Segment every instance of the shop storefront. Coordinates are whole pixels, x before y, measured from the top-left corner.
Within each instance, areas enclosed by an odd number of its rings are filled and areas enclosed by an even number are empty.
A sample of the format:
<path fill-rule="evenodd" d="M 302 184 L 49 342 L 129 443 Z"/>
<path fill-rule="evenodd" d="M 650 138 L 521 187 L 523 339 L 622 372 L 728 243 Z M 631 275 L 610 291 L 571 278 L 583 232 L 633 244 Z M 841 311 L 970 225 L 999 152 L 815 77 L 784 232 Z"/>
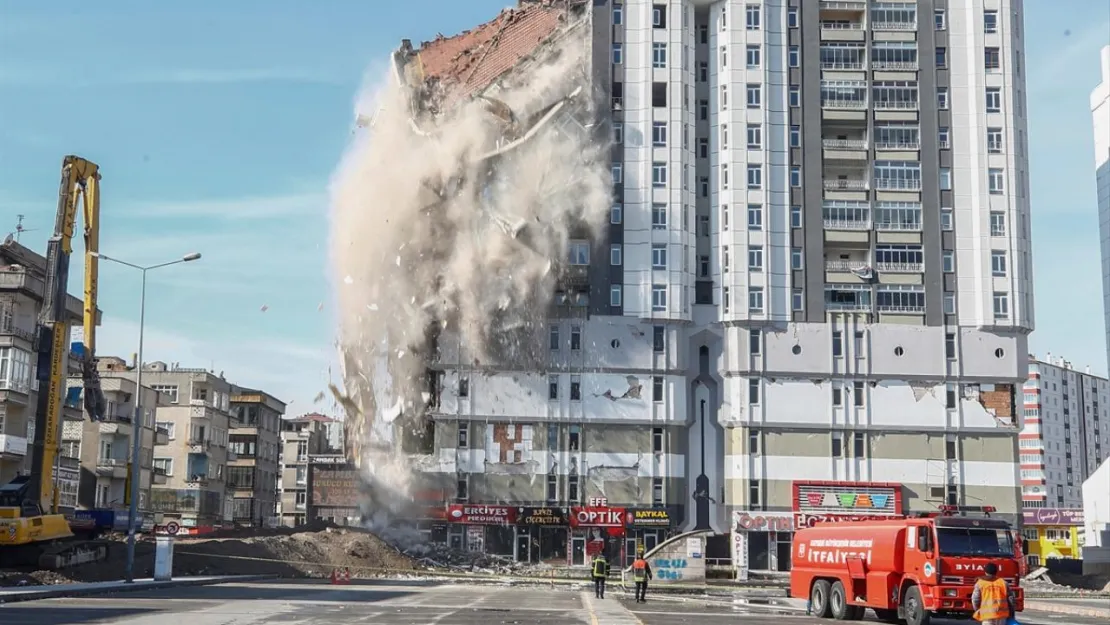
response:
<path fill-rule="evenodd" d="M 637 548 L 642 547 L 645 553 L 649 552 L 669 536 L 676 522 L 671 510 L 665 507 L 654 507 L 650 508 L 627 508 L 627 527 L 623 557 L 624 566 L 630 566 L 635 559 L 637 552 Z"/>
<path fill-rule="evenodd" d="M 622 550 L 621 539 L 626 535 L 627 513 L 626 508 L 610 507 L 605 498 L 595 498 L 590 500 L 590 505 L 583 507 L 571 507 L 570 530 L 569 565 L 574 566 L 585 566 L 590 556 L 599 553 L 605 553 L 611 561 L 618 561 Z"/>
<path fill-rule="evenodd" d="M 447 508 L 448 534 L 448 545 L 455 549 L 505 556 L 513 556 L 516 548 L 516 529 L 517 507 L 493 505 L 450 504 Z"/>
<path fill-rule="evenodd" d="M 733 513 L 732 532 L 732 561 L 739 579 L 747 579 L 748 571 L 765 572 L 784 572 L 790 570 L 793 534 L 796 529 L 810 527 L 820 522 L 849 522 L 897 517 L 903 514 L 901 484 L 853 482 L 793 482 L 793 511 L 737 511 Z"/>
<path fill-rule="evenodd" d="M 563 565 L 567 562 L 568 544 L 568 521 L 566 508 L 532 507 L 521 507 L 517 509 L 516 544 L 515 560 L 519 562 L 543 562 L 555 565 Z"/>
<path fill-rule="evenodd" d="M 1078 559 L 1082 557 L 1084 518 L 1082 509 L 1045 508 L 1035 508 L 1023 510 L 1023 530 L 1024 548 L 1027 562 L 1030 567 L 1042 566 L 1048 559 Z"/>

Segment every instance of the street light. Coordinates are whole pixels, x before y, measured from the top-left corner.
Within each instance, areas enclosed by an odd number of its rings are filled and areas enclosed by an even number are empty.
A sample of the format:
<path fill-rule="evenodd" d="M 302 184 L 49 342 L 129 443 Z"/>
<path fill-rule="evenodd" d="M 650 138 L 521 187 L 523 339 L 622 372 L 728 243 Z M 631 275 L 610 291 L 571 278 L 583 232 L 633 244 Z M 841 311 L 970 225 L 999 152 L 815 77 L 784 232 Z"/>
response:
<path fill-rule="evenodd" d="M 107 256 L 95 251 L 92 256 L 101 260 L 109 261 L 138 270 L 142 273 L 138 349 L 136 367 L 136 394 L 132 441 L 130 481 L 131 481 L 127 548 L 126 583 L 134 583 L 135 535 L 137 531 L 138 504 L 140 484 L 140 459 L 142 431 L 142 373 L 145 313 L 146 273 L 151 270 L 201 259 L 201 254 L 194 252 L 175 260 L 147 266 L 138 265 Z"/>

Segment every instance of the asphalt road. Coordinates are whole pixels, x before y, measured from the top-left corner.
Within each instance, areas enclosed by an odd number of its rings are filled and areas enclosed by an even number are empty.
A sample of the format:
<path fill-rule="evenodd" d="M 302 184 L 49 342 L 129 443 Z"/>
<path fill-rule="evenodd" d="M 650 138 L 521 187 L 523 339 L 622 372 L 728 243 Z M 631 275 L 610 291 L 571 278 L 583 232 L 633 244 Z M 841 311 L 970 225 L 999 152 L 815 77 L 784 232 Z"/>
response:
<path fill-rule="evenodd" d="M 284 581 L 276 582 L 173 588 L 96 597 L 45 600 L 0 605 L 0 623 L 7 625 L 169 625 L 180 622 L 190 625 L 252 625 L 257 624 L 316 625 L 378 624 L 383 625 L 578 625 L 675 625 L 679 624 L 720 625 L 742 623 L 755 625 L 823 623 L 786 608 L 751 606 L 734 602 L 657 598 L 639 606 L 612 590 L 604 601 L 593 600 L 592 594 L 575 590 L 425 583 L 406 581 L 357 582 L 349 586 L 333 586 L 324 582 Z M 1026 614 L 1021 622 L 1026 625 L 1106 625 L 1101 621 L 1068 616 Z"/>

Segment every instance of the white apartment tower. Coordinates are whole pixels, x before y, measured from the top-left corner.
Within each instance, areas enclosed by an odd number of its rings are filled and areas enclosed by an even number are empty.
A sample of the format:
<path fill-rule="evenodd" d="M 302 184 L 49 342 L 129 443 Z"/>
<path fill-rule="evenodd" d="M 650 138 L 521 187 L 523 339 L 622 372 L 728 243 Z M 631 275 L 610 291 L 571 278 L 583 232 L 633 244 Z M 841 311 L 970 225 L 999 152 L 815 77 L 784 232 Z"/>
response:
<path fill-rule="evenodd" d="M 546 371 L 473 370 L 466 356 L 444 350 L 434 449 L 420 451 L 456 501 L 578 506 L 601 496 L 612 506 L 671 506 L 684 528 L 731 532 L 738 514 L 794 522 L 801 485 L 809 484 L 815 513 L 855 513 L 816 505 L 835 493 L 875 512 L 935 510 L 942 503 L 992 507 L 1014 522 L 1021 514 L 1014 390 L 1027 378 L 1027 337 L 1034 326 L 1021 2 L 1008 0 L 611 0 L 592 2 L 594 78 L 609 96 L 603 116 L 612 124 L 614 197 L 609 230 L 602 241 L 572 242 L 569 265 L 585 265 L 590 289 L 555 299 L 549 330 L 550 359 Z M 784 569 L 790 532 L 750 532 L 732 551 L 736 567 Z M 548 479 L 520 480 L 521 463 Z"/>
<path fill-rule="evenodd" d="M 1105 327 L 1107 332 L 1108 360 L 1110 360 L 1110 45 L 1101 49 L 1101 81 L 1093 91 L 1090 98 L 1093 122 L 1098 211 L 1099 211 Z"/>
<path fill-rule="evenodd" d="M 1024 387 L 1024 424 L 1019 438 L 1023 504 L 1027 508 L 1082 508 L 1082 485 L 1110 455 L 1110 385 L 1106 378 L 1075 370 L 1069 361 L 1048 354 L 1043 360 L 1030 356 L 1029 378 Z"/>

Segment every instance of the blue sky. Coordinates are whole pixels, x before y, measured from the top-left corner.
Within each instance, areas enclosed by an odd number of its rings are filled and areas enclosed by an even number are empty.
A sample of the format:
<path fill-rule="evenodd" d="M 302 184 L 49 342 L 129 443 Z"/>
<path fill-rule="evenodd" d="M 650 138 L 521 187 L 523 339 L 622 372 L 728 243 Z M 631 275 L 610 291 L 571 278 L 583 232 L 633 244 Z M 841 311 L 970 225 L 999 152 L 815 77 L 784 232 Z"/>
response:
<path fill-rule="evenodd" d="M 25 214 L 23 243 L 42 252 L 53 223 L 61 156 L 74 152 L 100 164 L 103 174 L 102 252 L 138 264 L 162 262 L 196 250 L 204 254 L 202 261 L 151 272 L 148 293 L 146 358 L 210 368 L 241 384 L 260 386 L 290 403 L 289 414 L 332 409 L 331 403 L 311 404 L 334 370 L 334 321 L 327 270 L 327 182 L 350 137 L 354 101 L 364 80 L 377 81 L 387 53 L 404 37 L 417 42 L 456 32 L 492 17 L 511 0 L 320 1 L 308 4 L 289 0 L 171 3 L 119 0 L 97 3 L 0 3 L 0 231 L 14 230 L 17 214 Z M 1105 0 L 1026 0 L 1026 14 L 1037 320 L 1031 348 L 1039 354 L 1047 350 L 1105 374 L 1105 363 L 1089 93 L 1099 78 L 1098 49 L 1110 41 L 1110 15 Z M 130 356 L 137 342 L 139 276 L 133 271 L 102 262 L 100 307 L 105 311 L 98 353 Z M 70 290 L 78 294 L 80 274 L 75 271 Z"/>

